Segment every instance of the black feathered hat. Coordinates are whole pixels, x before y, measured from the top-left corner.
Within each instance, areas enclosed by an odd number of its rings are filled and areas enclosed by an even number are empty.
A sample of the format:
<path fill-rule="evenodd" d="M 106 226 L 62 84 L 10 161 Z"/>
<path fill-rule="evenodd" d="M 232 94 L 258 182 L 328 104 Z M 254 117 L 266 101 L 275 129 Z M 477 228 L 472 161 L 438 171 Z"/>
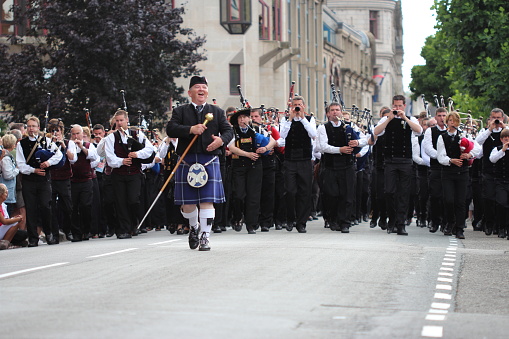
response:
<path fill-rule="evenodd" d="M 235 126 L 238 126 L 238 118 L 242 115 L 244 115 L 250 117 L 251 109 L 249 108 L 245 108 L 247 109 L 242 109 L 235 112 L 230 118 L 230 123 Z"/>
<path fill-rule="evenodd" d="M 190 87 L 191 89 L 194 85 L 199 84 L 203 84 L 208 85 L 206 78 L 203 76 L 193 76 L 190 81 L 189 89 Z"/>

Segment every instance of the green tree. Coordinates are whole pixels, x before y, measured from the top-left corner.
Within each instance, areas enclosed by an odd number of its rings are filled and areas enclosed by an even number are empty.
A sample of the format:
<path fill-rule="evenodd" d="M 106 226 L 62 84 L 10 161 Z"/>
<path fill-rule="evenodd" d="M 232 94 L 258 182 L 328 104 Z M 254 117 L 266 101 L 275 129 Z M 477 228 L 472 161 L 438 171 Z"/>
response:
<path fill-rule="evenodd" d="M 453 90 L 451 87 L 451 82 L 448 78 L 449 67 L 447 65 L 447 56 L 448 52 L 441 40 L 440 33 L 426 38 L 425 44 L 421 51 L 421 55 L 426 61 L 425 65 L 414 66 L 411 71 L 412 80 L 410 84 L 410 88 L 413 93 L 411 99 L 416 100 L 421 94 L 425 95 L 427 101 L 432 103 L 433 99 L 433 95 L 443 95 L 447 97 L 453 94 Z"/>
<path fill-rule="evenodd" d="M 181 27 L 184 8 L 173 8 L 161 0 L 112 0 L 108 1 L 92 0 L 57 0 L 49 2 L 45 0 L 29 0 L 29 7 L 16 9 L 19 23 L 30 22 L 29 35 L 37 38 L 38 45 L 24 45 L 22 52 L 9 55 L 5 66 L 0 65 L 1 80 L 4 85 L 0 91 L 0 97 L 4 102 L 13 106 L 16 120 L 27 114 L 41 115 L 45 110 L 47 92 L 52 92 L 51 116 L 63 118 L 66 123 L 85 123 L 84 107 L 91 110 L 92 122 L 105 123 L 116 108 L 123 106 L 119 90 L 124 90 L 129 111 L 134 116 L 139 109 L 146 114 L 148 110 L 155 111 L 155 118 L 160 117 L 169 107 L 171 98 L 182 101 L 183 88 L 175 85 L 175 78 L 186 77 L 199 72 L 195 65 L 206 57 L 198 51 L 203 45 L 206 39 L 196 36 L 193 30 Z M 12 37 L 12 43 L 19 43 L 20 37 Z M 131 123 L 137 123 L 136 119 L 131 119 Z"/>
<path fill-rule="evenodd" d="M 435 7 L 437 14 L 437 28 L 443 36 L 443 43 L 448 52 L 447 64 L 449 68 L 448 77 L 453 83 L 453 87 L 461 93 L 466 94 L 473 98 L 478 98 L 488 103 L 493 107 L 509 108 L 509 86 L 507 86 L 507 75 L 509 71 L 509 3 L 505 0 L 435 0 Z"/>

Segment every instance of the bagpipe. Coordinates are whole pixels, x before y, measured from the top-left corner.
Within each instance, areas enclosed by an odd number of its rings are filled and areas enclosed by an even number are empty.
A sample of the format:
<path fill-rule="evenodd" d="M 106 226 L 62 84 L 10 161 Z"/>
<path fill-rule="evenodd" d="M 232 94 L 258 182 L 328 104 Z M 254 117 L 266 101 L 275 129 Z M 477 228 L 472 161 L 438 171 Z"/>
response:
<path fill-rule="evenodd" d="M 331 83 L 332 98 L 333 102 L 330 104 L 340 104 L 342 112 L 346 112 L 350 113 L 351 121 L 347 121 L 341 116 L 342 126 L 343 126 L 346 138 L 346 144 L 348 145 L 351 140 L 360 140 L 360 132 L 353 127 L 354 123 L 352 119 L 356 120 L 355 124 L 359 125 L 361 121 L 365 121 L 369 132 L 369 127 L 371 119 L 370 109 L 366 109 L 361 112 L 356 105 L 352 105 L 352 108 L 350 109 L 345 108 L 343 100 L 340 89 L 336 90 L 334 83 Z M 354 147 L 352 154 L 355 155 L 361 151 L 361 147 Z"/>
<path fill-rule="evenodd" d="M 45 114 L 45 125 L 43 135 L 38 137 L 33 149 L 27 160 L 27 162 L 32 154 L 34 154 L 34 157 L 37 161 L 37 162 L 41 164 L 46 161 L 53 157 L 56 153 L 49 149 L 48 148 L 46 136 L 49 119 L 49 113 L 51 101 L 51 93 L 47 92 L 47 104 Z M 60 161 L 56 164 L 48 167 L 49 170 L 56 169 L 63 167 L 65 163 L 67 158 L 65 152 L 62 152 L 62 157 Z M 33 153 L 35 149 L 38 149 Z"/>
<path fill-rule="evenodd" d="M 270 133 L 267 137 L 263 134 L 258 132 L 248 123 L 247 127 L 254 132 L 255 136 L 255 142 L 256 148 L 264 147 L 268 145 L 270 141 Z M 240 101 L 243 109 L 237 111 L 236 113 L 249 110 L 249 113 L 253 109 L 258 109 L 256 108 L 252 108 L 248 101 L 244 96 L 240 85 L 237 85 L 240 97 Z M 232 125 L 238 127 L 238 119 L 239 113 L 236 118 L 231 119 Z M 262 111 L 261 116 L 264 116 L 263 111 L 264 113 L 264 106 L 262 105 L 259 109 Z M 269 155 L 271 151 L 267 151 L 262 155 Z M 261 126 L 260 124 L 260 128 L 262 128 Z"/>

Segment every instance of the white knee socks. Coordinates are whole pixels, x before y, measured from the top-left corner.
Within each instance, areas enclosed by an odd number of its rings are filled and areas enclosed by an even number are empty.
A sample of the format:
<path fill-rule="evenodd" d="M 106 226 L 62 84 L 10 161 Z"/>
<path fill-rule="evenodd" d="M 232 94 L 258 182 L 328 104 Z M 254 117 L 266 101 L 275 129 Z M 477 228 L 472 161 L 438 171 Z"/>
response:
<path fill-rule="evenodd" d="M 186 213 L 182 211 L 181 212 L 184 217 L 185 218 L 189 220 L 189 225 L 195 229 L 198 227 L 198 210 L 196 207 L 192 212 L 188 213 Z"/>
<path fill-rule="evenodd" d="M 200 225 L 201 229 L 201 233 L 206 233 L 206 236 L 208 236 L 211 230 L 213 221 L 215 216 L 215 209 L 201 209 L 199 213 Z"/>

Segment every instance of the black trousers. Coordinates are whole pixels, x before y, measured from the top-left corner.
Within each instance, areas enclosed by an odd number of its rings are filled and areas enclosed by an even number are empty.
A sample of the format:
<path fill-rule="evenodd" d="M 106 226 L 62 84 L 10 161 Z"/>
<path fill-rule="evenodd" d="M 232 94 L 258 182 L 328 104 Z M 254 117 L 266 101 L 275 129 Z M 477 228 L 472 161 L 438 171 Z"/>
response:
<path fill-rule="evenodd" d="M 232 185 L 231 180 L 231 166 L 226 164 L 226 162 L 220 162 L 220 169 L 221 173 L 223 188 L 224 192 L 226 201 L 223 203 L 214 203 L 215 215 L 214 221 L 214 225 L 217 226 L 225 227 L 230 224 L 229 216 L 229 210 L 231 198 L 232 189 L 231 188 Z"/>
<path fill-rule="evenodd" d="M 418 220 L 426 221 L 428 216 L 427 211 L 427 204 L 429 199 L 428 176 L 428 168 L 423 168 L 419 167 L 417 174 L 418 184 L 419 189 L 418 198 L 419 211 L 418 216 Z"/>
<path fill-rule="evenodd" d="M 72 234 L 74 238 L 80 238 L 84 235 L 87 236 L 91 229 L 92 219 L 93 184 L 92 180 L 87 180 L 89 181 L 76 183 L 74 182 L 71 183 L 71 190 L 73 206 L 73 210 L 71 228 Z"/>
<path fill-rule="evenodd" d="M 444 168 L 442 171 L 442 178 L 443 196 L 445 215 L 447 223 L 450 227 L 465 228 L 466 202 L 465 197 L 467 193 L 467 188 L 469 177 L 468 168 Z"/>
<path fill-rule="evenodd" d="M 441 168 L 431 168 L 428 176 L 429 182 L 430 208 L 429 212 L 430 214 L 431 220 L 435 226 L 442 225 L 443 214 L 444 212 L 442 183 Z"/>
<path fill-rule="evenodd" d="M 355 169 L 353 164 L 340 169 L 324 168 L 321 172 L 321 181 L 322 185 L 324 216 L 325 214 L 331 226 L 350 226 L 350 220 L 354 204 L 354 193 Z"/>
<path fill-rule="evenodd" d="M 127 175 L 112 174 L 112 181 L 115 194 L 115 206 L 117 214 L 118 224 L 116 231 L 117 235 L 122 234 L 135 232 L 137 227 L 140 212 L 141 178 L 141 174 Z"/>
<path fill-rule="evenodd" d="M 276 180 L 275 173 L 275 165 L 273 161 L 265 165 L 264 163 L 263 170 L 261 192 L 259 222 L 260 226 L 265 227 L 270 227 L 274 224 L 274 219 L 273 217 L 274 213 L 275 193 L 276 189 L 275 184 Z"/>
<path fill-rule="evenodd" d="M 106 224 L 104 220 L 102 206 L 101 201 L 101 197 L 100 186 L 98 177 L 92 179 L 92 184 L 93 188 L 92 189 L 93 193 L 92 198 L 92 220 L 90 232 L 94 235 L 99 234 L 105 234 L 107 230 L 106 228 Z"/>
<path fill-rule="evenodd" d="M 286 207 L 286 192 L 284 170 L 284 155 L 281 154 L 277 154 L 275 160 L 275 181 L 276 185 L 275 190 L 274 213 L 273 213 L 275 225 L 281 225 L 286 223 L 287 208 Z"/>
<path fill-rule="evenodd" d="M 312 160 L 306 160 L 298 161 L 285 159 L 284 165 L 285 169 L 286 200 L 287 208 L 287 222 L 295 222 L 297 226 L 305 227 L 311 211 L 311 202 L 310 198 L 312 190 L 312 176 L 313 178 L 312 164 Z"/>
<path fill-rule="evenodd" d="M 71 187 L 70 178 L 65 180 L 51 180 L 52 196 L 52 223 L 57 227 L 63 231 L 66 235 L 71 233 L 72 200 L 71 197 Z"/>
<path fill-rule="evenodd" d="M 39 178 L 32 179 L 25 175 L 23 175 L 23 180 L 22 191 L 26 209 L 28 238 L 30 242 L 37 242 L 39 238 L 38 239 L 37 227 L 41 226 L 46 235 L 52 234 L 57 240 L 59 235 L 58 225 L 52 225 L 52 210 L 51 206 L 52 196 L 51 184 L 48 176 Z"/>
<path fill-rule="evenodd" d="M 482 194 L 482 179 L 480 178 L 472 178 L 472 195 L 474 207 L 474 221 L 478 223 L 482 218 L 483 220 L 483 212 L 484 210 Z"/>
<path fill-rule="evenodd" d="M 496 198 L 496 188 L 497 184 L 494 175 L 487 173 L 483 173 L 482 184 L 482 194 L 483 198 L 484 214 L 483 220 L 485 225 L 490 228 L 494 228 L 496 223 L 497 217 L 497 206 L 498 204 Z"/>
<path fill-rule="evenodd" d="M 408 207 L 410 196 L 410 192 L 412 181 L 413 169 L 411 159 L 406 162 L 407 159 L 396 160 L 391 162 L 386 160 L 384 175 L 385 179 L 385 192 L 387 207 L 387 211 L 389 219 L 388 225 L 391 227 L 404 225 L 407 217 Z"/>
<path fill-rule="evenodd" d="M 371 205 L 373 213 L 372 216 L 372 221 L 377 222 L 379 218 L 386 221 L 387 217 L 384 182 L 385 182 L 384 175 L 384 168 L 375 168 L 372 173 L 371 186 Z"/>
<path fill-rule="evenodd" d="M 263 169 L 261 162 L 253 166 L 237 167 L 232 164 L 232 172 L 234 189 L 233 208 L 233 219 L 236 223 L 243 219 L 247 227 L 252 227 L 257 226 L 260 208 L 261 184 Z"/>
<path fill-rule="evenodd" d="M 118 227 L 118 221 L 115 206 L 116 203 L 115 192 L 113 188 L 113 184 L 112 175 L 103 174 L 100 183 L 101 188 L 102 186 L 101 193 L 102 191 L 101 197 L 103 208 L 103 213 L 107 226 L 108 232 L 112 234 L 116 232 L 116 228 Z"/>
<path fill-rule="evenodd" d="M 502 229 L 509 230 L 509 181 L 503 180 L 499 180 L 496 187 L 496 198 L 500 206 L 500 210 L 497 215 L 498 215 L 498 220 L 497 222 L 501 230 Z"/>

